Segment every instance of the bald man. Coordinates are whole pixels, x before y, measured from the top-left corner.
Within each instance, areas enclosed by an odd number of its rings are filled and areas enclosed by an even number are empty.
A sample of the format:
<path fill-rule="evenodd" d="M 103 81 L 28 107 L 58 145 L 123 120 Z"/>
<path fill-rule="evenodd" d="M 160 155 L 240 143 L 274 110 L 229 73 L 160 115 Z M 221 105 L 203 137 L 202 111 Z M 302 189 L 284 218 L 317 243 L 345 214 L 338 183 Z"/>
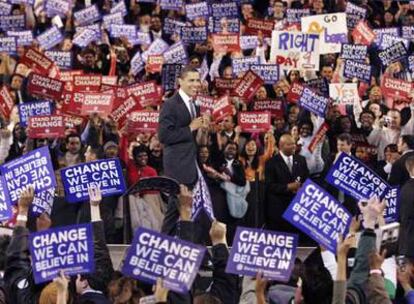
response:
<path fill-rule="evenodd" d="M 265 170 L 266 192 L 266 202 L 265 206 L 266 222 L 266 228 L 272 230 L 291 232 L 298 233 L 298 230 L 282 218 L 284 212 L 301 186 L 308 177 L 309 173 L 305 159 L 303 156 L 295 154 L 296 143 L 290 134 L 283 134 L 279 141 L 279 153 L 266 162 Z M 300 234 L 300 239 L 303 239 Z"/>

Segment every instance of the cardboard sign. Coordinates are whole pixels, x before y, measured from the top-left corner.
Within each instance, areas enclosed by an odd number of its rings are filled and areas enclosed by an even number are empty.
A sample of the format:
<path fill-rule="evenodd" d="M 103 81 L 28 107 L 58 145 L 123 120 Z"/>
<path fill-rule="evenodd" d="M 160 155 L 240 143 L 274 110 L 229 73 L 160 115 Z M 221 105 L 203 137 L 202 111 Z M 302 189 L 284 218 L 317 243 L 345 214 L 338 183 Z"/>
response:
<path fill-rule="evenodd" d="M 52 106 L 51 102 L 47 101 L 38 101 L 34 102 L 27 102 L 18 104 L 20 123 L 21 127 L 27 127 L 29 117 L 34 116 L 44 116 L 51 115 L 52 113 Z"/>
<path fill-rule="evenodd" d="M 289 70 L 293 69 L 298 70 L 319 70 L 319 36 L 315 34 L 308 34 L 300 32 L 277 31 L 273 31 L 272 36 L 271 45 L 270 62 L 278 64 L 282 70 Z"/>
<path fill-rule="evenodd" d="M 402 42 L 399 42 L 395 44 L 378 53 L 378 56 L 380 60 L 382 65 L 385 67 L 389 66 L 391 63 L 406 59 L 408 55 L 408 54 L 407 50 Z"/>
<path fill-rule="evenodd" d="M 103 16 L 103 24 L 104 28 L 109 29 L 110 29 L 111 25 L 123 25 L 124 23 L 123 14 L 120 12 L 116 13 L 110 14 Z M 135 29 L 134 36 L 136 33 L 136 27 Z"/>
<path fill-rule="evenodd" d="M 286 97 L 289 102 L 293 103 L 297 103 L 302 95 L 305 87 L 301 84 L 297 82 L 294 82 L 291 86 L 288 92 Z"/>
<path fill-rule="evenodd" d="M 60 115 L 51 115 L 49 116 L 33 116 L 29 117 L 28 124 L 29 129 L 28 134 L 29 138 L 36 138 L 34 139 L 43 138 L 61 138 L 65 137 L 65 132 L 64 117 Z"/>
<path fill-rule="evenodd" d="M 268 20 L 251 18 L 247 20 L 247 21 L 245 33 L 249 35 L 258 35 L 260 31 L 262 33 L 264 37 L 271 37 L 272 32 L 275 26 L 275 22 L 272 20 Z"/>
<path fill-rule="evenodd" d="M 208 30 L 206 26 L 199 27 L 187 26 L 186 26 L 181 28 L 181 34 L 180 32 L 181 39 L 184 44 L 197 43 L 202 43 L 207 40 L 208 36 Z"/>
<path fill-rule="evenodd" d="M 243 132 L 251 133 L 266 132 L 270 130 L 271 124 L 271 114 L 268 112 L 241 112 L 238 116 L 238 125 L 242 128 Z"/>
<path fill-rule="evenodd" d="M 286 11 L 286 19 L 289 24 L 296 24 L 301 23 L 301 18 L 310 15 L 310 9 L 298 9 L 288 8 Z"/>
<path fill-rule="evenodd" d="M 22 57 L 19 62 L 24 64 L 30 68 L 38 73 L 46 75 L 48 75 L 50 71 L 54 65 L 53 61 L 41 53 L 31 48 L 28 48 Z"/>
<path fill-rule="evenodd" d="M 414 26 L 412 25 L 410 26 L 402 26 L 401 29 L 401 37 L 408 40 L 411 40 L 412 43 L 414 40 Z"/>
<path fill-rule="evenodd" d="M 389 42 L 390 41 L 388 37 L 386 36 L 390 36 L 398 38 L 400 37 L 400 29 L 397 27 L 389 27 L 385 28 L 377 28 L 373 30 L 376 35 L 374 42 L 379 48 L 381 50 L 383 50 L 391 45 Z"/>
<path fill-rule="evenodd" d="M 207 215 L 211 221 L 215 220 L 211 197 L 207 184 L 200 170 L 197 165 L 198 178 L 192 192 L 193 196 L 192 210 L 191 214 L 191 218 L 194 222 L 199 215 L 201 210 L 204 210 Z"/>
<path fill-rule="evenodd" d="M 413 56 L 409 56 L 408 59 L 408 67 L 409 71 L 414 72 L 414 54 Z"/>
<path fill-rule="evenodd" d="M 163 55 L 165 63 L 172 64 L 186 64 L 188 61 L 188 56 L 186 48 L 181 40 L 173 45 L 167 50 L 163 53 Z"/>
<path fill-rule="evenodd" d="M 157 40 L 154 40 L 147 50 L 142 53 L 142 58 L 144 62 L 146 62 L 149 55 L 159 55 L 164 53 L 169 47 L 169 45 L 163 40 L 159 38 L 155 39 Z"/>
<path fill-rule="evenodd" d="M 242 35 L 244 36 L 240 36 L 240 46 L 242 50 L 248 50 L 255 49 L 257 48 L 259 44 L 258 37 L 253 35 Z"/>
<path fill-rule="evenodd" d="M 324 189 L 319 186 L 310 179 L 307 179 L 291 202 L 289 206 L 283 214 L 283 218 L 299 229 L 320 244 L 332 252 L 336 252 L 338 237 L 346 234 L 352 221 L 352 216 L 344 206 L 333 197 Z"/>
<path fill-rule="evenodd" d="M 12 218 L 13 216 L 13 212 L 8 193 L 5 188 L 5 181 L 3 177 L 0 177 L 0 221 L 6 221 Z"/>
<path fill-rule="evenodd" d="M 319 46 L 319 54 L 339 53 L 341 50 L 341 43 L 348 43 L 348 33 L 346 15 L 345 13 L 336 13 L 334 14 L 327 14 L 310 16 L 306 17 L 302 17 L 301 22 L 302 31 L 307 33 L 318 34 L 320 35 Z"/>
<path fill-rule="evenodd" d="M 355 83 L 332 83 L 330 84 L 329 85 L 329 95 L 332 100 L 336 103 L 344 105 L 351 105 L 358 104 L 360 101 L 357 84 Z"/>
<path fill-rule="evenodd" d="M 157 132 L 159 123 L 159 112 L 151 111 L 134 111 L 129 114 L 128 119 L 128 132 L 132 133 L 137 132 L 148 132 L 153 133 Z"/>
<path fill-rule="evenodd" d="M 2 2 L 0 4 L 0 14 L 1 16 L 10 15 L 12 7 L 12 5 L 10 3 Z"/>
<path fill-rule="evenodd" d="M 63 90 L 64 83 L 62 81 L 44 76 L 35 73 L 31 73 L 29 77 L 27 88 L 29 92 L 33 95 L 41 96 L 42 97 L 49 98 L 53 100 L 60 100 Z"/>
<path fill-rule="evenodd" d="M 360 20 L 362 20 L 366 19 L 367 9 L 356 5 L 351 2 L 347 2 L 345 10 L 347 23 L 348 28 L 352 29 L 353 28 L 357 25 Z"/>
<path fill-rule="evenodd" d="M 49 51 L 45 52 L 46 56 L 56 63 L 57 66 L 62 69 L 71 69 L 72 67 L 73 57 L 73 53 L 69 51 Z"/>
<path fill-rule="evenodd" d="M 250 70 L 249 70 L 238 83 L 233 92 L 237 96 L 249 101 L 251 100 L 257 91 L 262 85 L 263 87 L 264 82 L 259 76 Z"/>
<path fill-rule="evenodd" d="M 10 91 L 8 87 L 6 86 L 2 86 L 0 90 L 0 112 L 4 117 L 8 119 L 10 116 L 10 114 L 14 105 L 14 101 L 10 93 Z"/>
<path fill-rule="evenodd" d="M 74 13 L 75 25 L 80 26 L 91 24 L 101 19 L 101 15 L 99 11 L 98 6 L 95 4 L 78 11 Z"/>
<path fill-rule="evenodd" d="M 128 98 L 123 99 L 119 99 L 119 101 L 114 104 L 113 110 L 110 116 L 118 125 L 121 129 L 127 118 L 128 114 L 134 111 L 138 111 L 142 109 L 141 105 L 137 102 L 133 96 L 129 96 Z"/>
<path fill-rule="evenodd" d="M 137 34 L 137 29 L 135 25 L 123 24 L 111 24 L 110 27 L 110 35 L 112 38 L 116 38 L 125 37 L 131 42 L 135 40 L 136 40 Z"/>
<path fill-rule="evenodd" d="M 179 11 L 183 8 L 184 4 L 184 0 L 160 0 L 159 2 L 162 10 L 172 10 Z"/>
<path fill-rule="evenodd" d="M 219 94 L 223 95 L 224 94 L 229 94 L 234 91 L 239 81 L 239 79 L 235 78 L 229 79 L 219 78 L 215 78 L 214 81 L 214 86 L 219 93 Z"/>
<path fill-rule="evenodd" d="M 32 186 L 36 194 L 37 193 L 56 187 L 56 181 L 48 147 L 43 147 L 32 151 L 18 158 L 4 164 L 0 168 L 1 174 L 5 180 L 5 188 L 7 189 L 11 202 L 17 202 L 21 194 L 27 187 Z"/>
<path fill-rule="evenodd" d="M 216 100 L 214 97 L 210 96 L 208 96 L 198 95 L 196 98 L 196 102 L 195 100 L 196 105 L 200 107 L 200 113 L 202 114 L 209 113 L 211 114 L 213 110 Z"/>
<path fill-rule="evenodd" d="M 126 189 L 124 178 L 122 171 L 122 167 L 119 159 L 116 158 L 112 159 L 106 159 L 83 163 L 65 168 L 61 170 L 61 175 L 63 184 L 65 191 L 65 198 L 68 202 L 73 203 L 84 201 L 89 199 L 88 186 L 94 185 L 100 188 L 103 197 L 118 195 L 122 195 Z"/>
<path fill-rule="evenodd" d="M 236 52 L 240 51 L 240 46 L 239 35 L 237 34 L 213 34 L 212 37 L 212 41 L 213 47 L 215 52 Z"/>
<path fill-rule="evenodd" d="M 265 84 L 273 84 L 280 80 L 280 72 L 279 65 L 273 64 L 254 64 L 250 66 L 250 69 L 254 72 L 263 80 Z"/>
<path fill-rule="evenodd" d="M 131 60 L 131 71 L 134 76 L 135 76 L 144 69 L 145 65 L 145 64 L 141 56 L 141 54 L 138 50 Z"/>
<path fill-rule="evenodd" d="M 371 79 L 371 74 L 372 66 L 368 64 L 363 63 L 350 60 L 345 60 L 343 76 L 349 79 L 353 79 L 354 77 L 361 81 L 365 82 L 370 83 Z"/>
<path fill-rule="evenodd" d="M 323 96 L 320 96 L 310 89 L 305 87 L 298 101 L 300 106 L 321 117 L 325 117 L 325 115 L 327 108 L 329 104 L 329 99 Z"/>
<path fill-rule="evenodd" d="M 298 240 L 298 236 L 294 234 L 274 231 L 262 230 L 242 227 L 238 227 L 234 239 L 226 267 L 226 272 L 254 277 L 258 272 L 262 272 L 265 278 L 271 279 L 283 282 L 287 282 L 290 278 L 291 273 L 293 269 L 296 256 L 296 251 Z"/>
<path fill-rule="evenodd" d="M 355 43 L 358 44 L 363 44 L 368 46 L 372 44 L 376 37 L 376 35 L 374 32 L 368 25 L 364 20 L 360 20 L 357 24 L 352 32 L 352 36 Z"/>
<path fill-rule="evenodd" d="M 342 45 L 341 54 L 341 58 L 344 59 L 349 59 L 355 61 L 361 62 L 365 62 L 365 60 L 368 54 L 368 46 L 366 45 L 345 44 L 344 44 Z"/>
<path fill-rule="evenodd" d="M 16 39 L 17 46 L 30 46 L 33 42 L 33 33 L 31 30 L 27 30 L 25 31 L 7 31 L 7 36 L 10 37 L 15 37 Z"/>
<path fill-rule="evenodd" d="M 85 93 L 84 96 L 83 103 L 81 109 L 81 116 L 87 116 L 93 113 L 97 113 L 101 115 L 106 116 L 110 114 L 112 110 L 113 95 L 109 94 L 101 93 Z"/>
<path fill-rule="evenodd" d="M 203 1 L 203 2 L 187 4 L 185 5 L 186 17 L 187 19 L 192 20 L 193 20 L 200 17 L 208 17 L 209 15 L 209 7 L 207 1 Z"/>
<path fill-rule="evenodd" d="M 52 27 L 36 37 L 36 39 L 41 47 L 45 50 L 48 50 L 52 48 L 63 41 L 64 37 L 61 31 L 56 26 L 52 26 Z"/>
<path fill-rule="evenodd" d="M 139 227 L 136 231 L 133 240 L 122 268 L 122 273 L 126 276 L 141 280 L 153 285 L 159 277 L 163 279 L 164 287 L 179 293 L 184 293 L 191 289 L 192 284 L 197 274 L 205 252 L 205 247 L 162 234 L 142 227 Z"/>
<path fill-rule="evenodd" d="M 234 108 L 230 102 L 229 97 L 227 96 L 223 96 L 216 101 L 213 107 L 212 117 L 215 122 L 218 122 L 222 120 L 226 117 L 228 116 L 232 116 Z"/>
<path fill-rule="evenodd" d="M 0 40 L 0 52 L 3 52 L 9 54 L 16 54 L 17 50 L 17 41 L 16 37 L 1 37 Z"/>
<path fill-rule="evenodd" d="M 181 64 L 164 64 L 162 70 L 162 87 L 163 87 L 165 91 L 171 91 L 176 89 L 178 85 L 176 81 L 176 80 L 179 76 L 182 66 Z"/>
<path fill-rule="evenodd" d="M 0 18 L 0 29 L 4 31 L 13 30 L 19 31 L 20 30 L 25 30 L 26 24 L 25 14 L 18 14 L 17 15 L 13 15 L 3 16 Z"/>
<path fill-rule="evenodd" d="M 396 222 L 398 221 L 399 209 L 399 191 L 398 187 L 390 187 L 390 189 L 388 193 L 387 193 L 385 197 L 386 205 L 383 216 L 386 224 Z"/>
<path fill-rule="evenodd" d="M 312 153 L 313 153 L 320 142 L 324 139 L 326 134 L 329 129 L 329 125 L 328 124 L 324 122 L 320 127 L 311 140 L 311 141 L 307 147 L 308 150 Z"/>
<path fill-rule="evenodd" d="M 239 17 L 239 11 L 238 6 L 236 2 L 226 2 L 222 3 L 216 2 L 217 3 L 212 3 L 210 7 L 211 9 L 211 16 L 215 18 L 230 17 Z"/>
<path fill-rule="evenodd" d="M 307 81 L 305 81 L 306 86 L 310 88 L 319 94 L 324 95 L 322 96 L 328 97 L 329 95 L 329 85 L 327 79 L 322 77 L 316 77 L 318 78 L 311 79 Z"/>
<path fill-rule="evenodd" d="M 160 73 L 162 70 L 162 66 L 164 62 L 164 58 L 163 55 L 150 55 L 147 60 L 146 67 L 146 71 L 150 73 Z"/>
<path fill-rule="evenodd" d="M 53 17 L 57 15 L 61 17 L 66 17 L 67 13 L 72 10 L 72 1 L 58 0 L 47 0 L 44 7 L 46 11 L 49 18 Z"/>
<path fill-rule="evenodd" d="M 326 177 L 326 181 L 333 186 L 358 200 L 366 200 L 375 195 L 381 199 L 388 193 L 390 186 L 372 170 L 355 158 L 344 153 L 341 153 L 334 164 L 329 171 Z"/>
<path fill-rule="evenodd" d="M 233 74 L 235 75 L 239 75 L 242 73 L 247 72 L 250 68 L 251 65 L 255 64 L 255 65 L 259 64 L 259 57 L 257 56 L 250 56 L 252 57 L 248 57 L 236 58 L 232 59 Z"/>
<path fill-rule="evenodd" d="M 210 33 L 240 33 L 240 22 L 239 18 L 220 17 L 214 18 L 215 17 L 210 17 L 209 19 L 209 23 L 208 27 Z"/>
<path fill-rule="evenodd" d="M 128 96 L 133 95 L 143 108 L 150 105 L 158 105 L 162 97 L 162 93 L 157 85 L 155 81 L 151 81 L 147 82 L 133 84 L 127 87 L 127 92 Z"/>
<path fill-rule="evenodd" d="M 55 196 L 55 189 L 53 188 L 49 188 L 51 189 L 36 194 L 34 197 L 31 207 L 31 213 L 35 216 L 39 216 L 43 213 L 47 213 L 50 216 L 52 212 L 53 205 Z"/>
<path fill-rule="evenodd" d="M 32 264 L 34 279 L 37 284 L 49 281 L 59 276 L 59 272 L 64 269 L 67 276 L 85 273 L 91 273 L 95 271 L 94 250 L 92 224 L 83 224 L 50 229 L 43 231 L 29 234 L 29 243 L 30 255 L 32 259 Z"/>
<path fill-rule="evenodd" d="M 92 42 L 98 39 L 98 33 L 95 31 L 91 29 L 85 29 L 73 38 L 73 44 L 74 44 L 82 48 L 84 48 L 90 44 Z"/>
<path fill-rule="evenodd" d="M 283 117 L 284 109 L 282 100 L 255 100 L 252 107 L 253 111 L 265 111 L 270 112 L 272 117 Z"/>
<path fill-rule="evenodd" d="M 410 98 L 411 93 L 413 89 L 413 85 L 412 82 L 405 81 L 400 79 L 393 78 L 386 76 L 384 76 L 381 84 L 382 92 L 383 93 L 385 97 L 394 99 L 403 100 L 409 100 Z"/>
<path fill-rule="evenodd" d="M 126 16 L 128 13 L 128 11 L 124 0 L 122 0 L 115 4 L 114 4 L 110 11 L 111 14 L 117 13 L 121 13 L 123 15 L 121 16 Z"/>
<path fill-rule="evenodd" d="M 163 26 L 163 30 L 167 35 L 177 34 L 181 32 L 181 28 L 186 26 L 186 24 L 185 22 L 181 22 L 177 20 L 169 18 L 166 18 L 162 21 L 164 21 Z"/>
<path fill-rule="evenodd" d="M 102 76 L 100 75 L 96 75 L 91 74 L 87 75 L 76 75 L 75 74 L 73 83 L 74 87 L 74 90 L 80 92 L 95 92 L 100 91 L 100 89 L 102 81 Z"/>

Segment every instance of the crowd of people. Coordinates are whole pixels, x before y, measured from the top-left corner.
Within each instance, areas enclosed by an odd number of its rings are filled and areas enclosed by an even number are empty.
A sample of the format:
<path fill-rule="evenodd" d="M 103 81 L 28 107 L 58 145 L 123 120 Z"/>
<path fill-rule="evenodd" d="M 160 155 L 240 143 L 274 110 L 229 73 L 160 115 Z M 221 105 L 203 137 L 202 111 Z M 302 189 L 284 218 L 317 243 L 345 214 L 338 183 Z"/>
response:
<path fill-rule="evenodd" d="M 205 1 L 208 11 L 204 16 L 199 8 L 190 11 L 191 6 L 203 1 L 123 1 L 76 1 L 37 0 L 0 2 L 0 82 L 0 164 L 8 163 L 37 148 L 48 147 L 57 181 L 52 210 L 35 217 L 29 212 L 34 196 L 33 189 L 28 188 L 22 193 L 14 210 L 13 218 L 2 224 L 5 228 L 0 239 L 2 279 L 0 285 L 0 303 L 307 303 L 414 303 L 413 189 L 414 167 L 414 2 L 383 0 L 334 1 L 330 0 L 302 0 L 235 1 L 236 13 L 230 5 L 214 15 L 212 7 L 228 3 Z M 274 31 L 300 32 L 302 24 L 292 21 L 290 15 L 314 16 L 347 12 L 347 36 L 342 44 L 363 45 L 353 32 L 362 22 L 380 38 L 367 43 L 367 52 L 362 61 L 371 66 L 369 82 L 356 75 L 351 79 L 344 76 L 346 61 L 340 52 L 318 54 L 319 66 L 313 69 L 279 67 L 276 79 L 251 88 L 254 92 L 247 100 L 233 91 L 249 70 L 249 65 L 235 65 L 238 60 L 256 58 L 256 65 L 273 65 L 277 62 L 271 56 L 275 44 L 266 28 L 253 30 L 249 20 L 271 24 Z M 165 289 L 161 277 L 154 286 L 126 277 L 112 266 L 108 244 L 130 244 L 137 227 L 143 227 L 211 248 L 201 267 L 212 271 L 212 277 L 197 276 L 190 293 L 181 294 Z M 304 261 L 297 258 L 289 281 L 284 283 L 266 279 L 260 271 L 254 278 L 226 273 L 225 268 L 237 227 L 248 227 L 299 234 L 299 246 L 315 248 Z M 34 284 L 28 240 L 31 232 L 56 227 L 93 222 L 95 272 L 68 278 L 63 272 L 49 284 Z M 398 214 L 400 240 L 397 252 L 393 257 L 377 251 L 375 228 L 381 225 L 385 204 L 376 198 L 361 202 L 328 183 L 325 178 L 341 153 L 353 156 L 392 186 L 399 187 Z M 176 196 L 153 190 L 100 198 L 74 204 L 67 203 L 59 170 L 76 164 L 119 157 L 128 188 L 145 178 L 165 176 L 180 184 L 180 194 Z M 305 181 L 309 178 L 327 191 L 351 213 L 353 220 L 348 234 L 341 237 L 336 253 L 328 251 L 284 219 L 283 214 Z M 21 105 L 46 100 L 52 103 L 51 113 L 65 116 L 65 131 L 63 137 L 33 136 L 27 121 L 22 121 Z M 110 113 L 82 113 L 75 94 L 94 93 L 113 95 Z M 240 113 L 257 112 L 259 103 L 270 105 L 265 109 L 272 117 L 267 129 L 259 132 L 246 132 L 238 119 Z M 294 93 L 297 86 L 309 88 L 316 94 L 330 100 L 322 116 L 304 107 Z M 195 219 L 191 215 L 193 201 L 192 190 L 198 187 L 201 180 L 206 185 L 214 219 L 204 209 Z M 157 129 L 132 128 L 127 111 L 147 111 L 159 114 Z M 33 89 L 32 80 L 34 74 L 64 82 L 58 98 Z M 392 40 L 386 49 L 402 42 L 407 53 L 385 65 L 377 55 L 385 49 L 378 45 L 388 38 Z M 73 80 L 76 75 L 101 75 L 98 87 L 79 93 Z M 330 84 L 357 84 L 352 96 L 330 99 Z M 399 98 L 400 89 L 393 96 L 384 84 L 386 78 L 409 85 L 409 93 Z M 207 34 L 204 39 L 182 43 L 185 29 L 204 28 Z M 237 34 L 239 47 L 218 45 L 213 36 Z M 225 95 L 229 106 L 221 108 L 224 115 L 217 114 L 213 105 L 205 104 L 208 97 L 217 104 Z M 132 96 L 134 105 L 126 110 L 122 121 L 113 114 Z M 150 96 L 136 89 L 137 84 L 154 84 L 157 92 Z M 135 37 L 121 27 L 121 34 L 114 29 L 119 25 L 134 25 Z M 16 45 L 7 51 L 5 39 L 14 35 Z M 365 17 L 352 15 L 349 4 L 365 12 Z M 161 55 L 181 46 L 185 51 L 166 57 Z M 42 34 L 50 30 L 60 32 L 61 39 L 51 35 L 43 39 Z M 99 13 L 97 18 L 92 11 L 81 16 L 80 12 L 94 6 Z M 41 67 L 54 52 L 58 54 L 47 68 Z M 254 40 L 253 46 L 242 46 L 243 37 Z M 39 60 L 27 60 L 29 50 Z M 56 57 L 70 56 L 69 63 Z M 17 16 L 24 16 L 20 25 Z"/>

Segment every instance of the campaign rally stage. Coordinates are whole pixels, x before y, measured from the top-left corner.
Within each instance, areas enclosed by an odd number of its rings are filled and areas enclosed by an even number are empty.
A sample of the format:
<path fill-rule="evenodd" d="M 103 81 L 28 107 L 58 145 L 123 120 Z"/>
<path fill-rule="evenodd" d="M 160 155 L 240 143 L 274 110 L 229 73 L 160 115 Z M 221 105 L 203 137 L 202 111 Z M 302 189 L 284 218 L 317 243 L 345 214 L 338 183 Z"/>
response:
<path fill-rule="evenodd" d="M 238 226 L 234 239 L 226 268 L 226 272 L 235 274 L 251 276 L 256 276 L 258 272 L 262 272 L 264 277 L 285 282 L 289 280 L 293 268 L 296 255 L 296 251 L 298 242 L 298 236 L 294 234 L 241 227 Z"/>
<path fill-rule="evenodd" d="M 122 271 L 124 275 L 148 282 L 154 284 L 158 278 L 162 278 L 165 287 L 174 291 L 182 293 L 189 290 L 196 276 L 203 258 L 206 249 L 202 246 L 161 234 L 157 232 L 142 227 L 138 227 L 124 263 Z"/>

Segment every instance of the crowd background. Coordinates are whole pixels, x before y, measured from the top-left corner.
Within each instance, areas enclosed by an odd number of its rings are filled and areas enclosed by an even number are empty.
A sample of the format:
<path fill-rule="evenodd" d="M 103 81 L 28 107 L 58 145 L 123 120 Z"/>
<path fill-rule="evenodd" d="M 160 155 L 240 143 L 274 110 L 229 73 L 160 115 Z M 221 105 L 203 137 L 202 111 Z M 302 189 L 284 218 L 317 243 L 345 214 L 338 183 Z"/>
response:
<path fill-rule="evenodd" d="M 412 246 L 413 190 L 411 186 L 414 173 L 406 168 L 406 160 L 414 157 L 414 138 L 413 93 L 406 101 L 386 98 L 383 93 L 382 81 L 385 76 L 412 82 L 414 75 L 407 61 L 401 60 L 383 68 L 379 63 L 377 47 L 373 44 L 368 47 L 366 62 L 371 64 L 373 71 L 370 83 L 345 78 L 342 73 L 343 61 L 338 54 L 321 54 L 319 71 L 281 70 L 279 80 L 259 88 L 251 101 L 231 96 L 232 114 L 203 126 L 208 137 L 197 145 L 197 163 L 208 185 L 217 222 L 211 223 L 206 214 L 201 214 L 196 223 L 191 221 L 187 210 L 192 201 L 185 189 L 178 198 L 179 228 L 166 230 L 164 218 L 170 198 L 154 190 L 132 195 L 103 198 L 101 203 L 95 202 L 68 205 L 65 201 L 62 183 L 58 181 L 52 212 L 29 220 L 28 224 L 13 220 L 3 224 L 14 229 L 11 239 L 3 236 L 1 245 L 2 251 L 0 267 L 5 271 L 2 288 L 4 303 L 110 303 L 138 303 L 139 298 L 152 293 L 151 287 L 123 276 L 112 269 L 106 244 L 129 244 L 135 228 L 142 226 L 167 233 L 198 243 L 212 246 L 213 279 L 210 288 L 194 287 L 194 294 L 182 296 L 169 292 L 169 303 L 289 303 L 294 298 L 295 303 L 414 303 L 412 288 L 414 250 Z M 163 175 L 163 146 L 157 132 L 130 132 L 127 127 L 121 128 L 110 118 L 94 114 L 79 120 L 79 124 L 67 127 L 64 138 L 34 139 L 28 137 L 28 130 L 19 123 L 18 104 L 45 99 L 40 96 L 32 96 L 26 85 L 33 68 L 18 62 L 29 47 L 44 52 L 35 40 L 31 46 L 18 46 L 16 54 L 0 53 L 0 80 L 9 90 L 15 105 L 9 117 L 0 117 L 0 163 L 8 162 L 36 148 L 49 146 L 56 172 L 65 167 L 102 158 L 120 157 L 128 185 L 132 186 L 143 178 Z M 351 233 L 338 248 L 337 257 L 318 247 L 307 261 L 298 261 L 289 283 L 266 282 L 258 273 L 257 278 L 240 278 L 223 272 L 228 255 L 227 244 L 231 244 L 236 226 L 255 227 L 282 231 L 298 231 L 282 219 L 283 211 L 308 176 L 324 187 L 354 215 L 362 213 L 363 227 L 354 222 Z M 375 236 L 372 230 L 384 207 L 376 201 L 360 208 L 355 200 L 327 184 L 324 177 L 340 152 L 354 155 L 392 185 L 401 186 L 403 193 L 400 198 L 402 247 L 400 254 L 405 256 L 404 271 L 388 258 L 390 273 L 385 279 L 378 273 L 368 271 L 380 269 L 384 261 L 384 255 L 373 252 Z M 74 13 L 90 5 L 89 1 L 75 1 L 61 18 L 64 38 L 53 50 L 70 51 L 73 57 L 72 70 L 79 70 L 86 74 L 97 74 L 116 77 L 115 88 L 124 88 L 132 84 L 154 81 L 163 88 L 163 96 L 155 106 L 146 106 L 146 110 L 159 111 L 163 102 L 173 95 L 176 88 L 167 87 L 160 72 L 144 64 L 138 72 L 133 68 L 132 58 L 148 49 L 150 44 L 134 44 L 125 37 L 113 38 L 104 27 L 99 29 L 100 37 L 83 48 L 72 43 L 80 27 L 74 20 Z M 94 221 L 97 273 L 68 281 L 64 275 L 48 286 L 35 286 L 32 279 L 26 239 L 30 230 Z M 200 71 L 201 81 L 196 86 L 201 95 L 222 96 L 223 91 L 216 87 L 217 79 L 233 80 L 243 76 L 233 72 L 233 59 L 260 55 L 263 64 L 269 62 L 270 45 L 260 31 L 257 46 L 249 50 L 226 52 L 214 50 L 210 36 L 206 41 L 186 45 L 189 66 Z M 275 21 L 275 29 L 286 30 L 290 25 L 286 21 L 286 9 L 308 8 L 311 15 L 344 12 L 347 1 L 320 0 L 319 1 L 238 1 L 240 36 L 245 35 L 246 21 L 252 18 Z M 295 82 L 311 86 L 310 80 L 331 83 L 357 82 L 360 102 L 346 107 L 332 101 L 323 119 L 298 106 L 287 97 Z M 132 0 L 125 2 L 127 13 L 123 18 L 125 23 L 136 25 L 139 31 L 150 35 L 151 42 L 161 37 L 169 46 L 181 40 L 178 33 L 166 34 L 164 28 L 167 19 L 171 19 L 195 26 L 202 26 L 212 21 L 201 17 L 189 21 L 184 10 L 165 10 L 158 4 Z M 362 1 L 352 2 L 367 10 L 366 22 L 372 29 L 414 26 L 414 3 L 406 1 Z M 237 124 L 237 113 L 252 110 L 251 105 L 260 100 L 280 100 L 283 106 L 282 113 L 273 115 L 270 131 L 259 133 L 245 133 Z M 32 4 L 12 4 L 11 15 L 25 14 L 25 28 L 37 36 L 56 23 L 56 16 L 45 11 L 46 1 L 37 0 Z M 248 207 L 246 211 L 231 210 L 226 191 L 222 186 L 225 181 L 243 188 Z M 323 122 L 330 127 L 313 152 L 306 148 Z M 33 197 L 29 191 L 23 194 L 16 209 L 16 215 L 27 211 Z M 103 16 L 110 14 L 117 1 L 94 1 Z M 156 291 L 157 301 L 167 301 L 167 293 L 158 281 Z M 222 33 L 227 33 L 231 29 L 226 18 L 218 19 Z M 300 245 L 318 246 L 304 235 L 300 233 Z M 350 251 L 355 258 L 354 270 L 346 269 Z M 53 100 L 55 111 L 62 113 L 63 100 Z M 363 231 L 358 246 L 354 242 L 353 233 Z M 414 35 L 408 45 L 408 54 L 413 55 Z M 353 37 L 349 34 L 349 43 L 353 43 Z"/>

